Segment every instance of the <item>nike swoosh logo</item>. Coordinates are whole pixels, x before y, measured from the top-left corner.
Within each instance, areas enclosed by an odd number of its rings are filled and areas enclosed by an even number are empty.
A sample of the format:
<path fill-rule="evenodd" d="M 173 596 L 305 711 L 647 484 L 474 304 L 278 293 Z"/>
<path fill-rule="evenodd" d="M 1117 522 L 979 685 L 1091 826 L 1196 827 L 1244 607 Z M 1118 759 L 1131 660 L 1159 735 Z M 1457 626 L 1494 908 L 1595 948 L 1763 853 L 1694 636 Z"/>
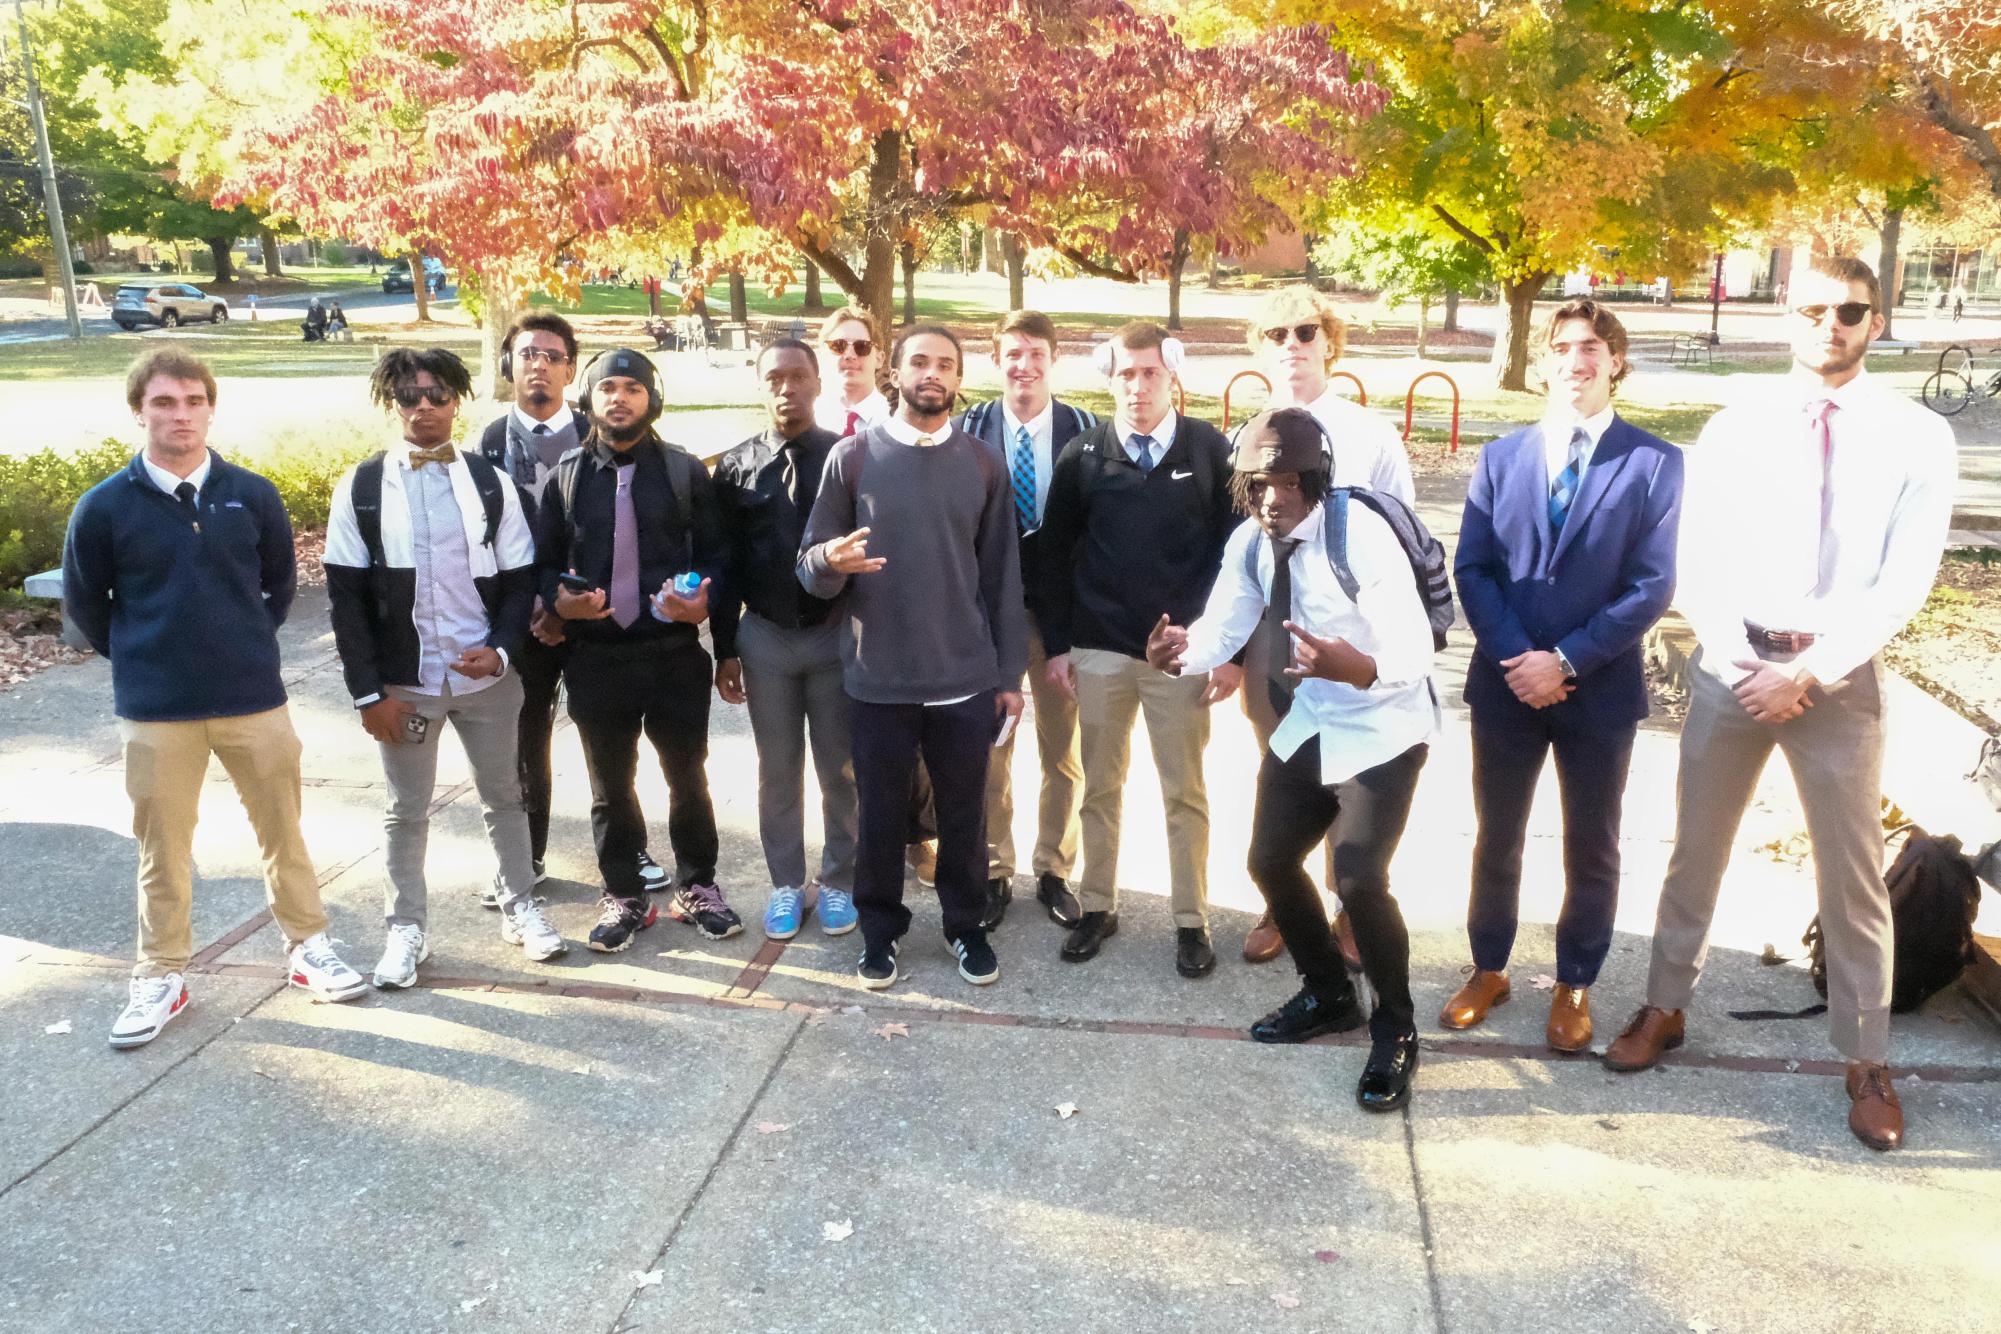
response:
<path fill-rule="evenodd" d="M 1180 470 L 1170 472 L 1171 479 L 1176 480 L 1185 479 L 1193 476 L 1192 471 L 1188 470 Z"/>

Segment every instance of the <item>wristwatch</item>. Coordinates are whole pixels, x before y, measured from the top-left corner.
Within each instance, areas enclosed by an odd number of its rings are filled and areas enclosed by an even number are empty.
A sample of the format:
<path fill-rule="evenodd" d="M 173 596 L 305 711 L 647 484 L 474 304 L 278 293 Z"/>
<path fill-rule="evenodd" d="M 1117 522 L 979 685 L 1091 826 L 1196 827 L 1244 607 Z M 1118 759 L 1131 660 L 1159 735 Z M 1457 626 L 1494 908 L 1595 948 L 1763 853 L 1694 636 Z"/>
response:
<path fill-rule="evenodd" d="M 1551 651 L 1557 659 L 1566 679 L 1574 681 L 1578 677 L 1578 672 L 1570 661 L 1559 647 Z"/>

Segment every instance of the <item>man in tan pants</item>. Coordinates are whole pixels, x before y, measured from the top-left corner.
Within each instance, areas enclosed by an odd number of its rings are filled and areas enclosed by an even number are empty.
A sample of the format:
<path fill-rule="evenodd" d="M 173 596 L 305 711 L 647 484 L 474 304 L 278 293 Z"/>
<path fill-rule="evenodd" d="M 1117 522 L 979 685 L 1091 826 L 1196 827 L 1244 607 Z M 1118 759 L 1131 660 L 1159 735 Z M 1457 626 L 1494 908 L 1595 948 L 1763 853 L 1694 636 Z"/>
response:
<path fill-rule="evenodd" d="M 263 477 L 228 463 L 205 445 L 217 391 L 213 376 L 199 360 L 178 351 L 160 350 L 139 359 L 128 376 L 126 396 L 148 442 L 125 469 L 88 491 L 72 513 L 64 557 L 64 614 L 112 664 L 114 695 L 139 854 L 139 960 L 129 984 L 129 1003 L 111 1028 L 112 1047 L 137 1047 L 153 1040 L 189 1001 L 184 975 L 192 961 L 192 846 L 200 793 L 211 755 L 220 759 L 235 785 L 262 849 L 269 905 L 287 944 L 289 981 L 325 1001 L 347 1000 L 361 994 L 366 984 L 332 949 L 313 865 L 300 830 L 300 743 L 290 723 L 275 632 L 288 612 L 297 585 L 291 527 L 275 487 Z"/>

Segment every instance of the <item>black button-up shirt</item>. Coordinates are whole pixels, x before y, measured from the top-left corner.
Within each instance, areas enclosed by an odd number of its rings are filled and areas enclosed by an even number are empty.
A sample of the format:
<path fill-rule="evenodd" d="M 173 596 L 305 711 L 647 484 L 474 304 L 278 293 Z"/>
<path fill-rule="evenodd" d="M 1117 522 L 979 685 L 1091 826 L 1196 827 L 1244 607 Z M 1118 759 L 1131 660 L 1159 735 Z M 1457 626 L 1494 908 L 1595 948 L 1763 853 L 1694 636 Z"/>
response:
<path fill-rule="evenodd" d="M 788 442 L 769 429 L 731 449 L 717 464 L 715 484 L 728 550 L 722 596 L 712 604 L 711 634 L 719 660 L 736 657 L 735 638 L 741 611 L 746 608 L 783 629 L 800 629 L 826 623 L 833 603 L 805 593 L 794 574 L 801 538 L 819 488 L 827 456 L 839 437 L 831 431 L 812 426 Z"/>

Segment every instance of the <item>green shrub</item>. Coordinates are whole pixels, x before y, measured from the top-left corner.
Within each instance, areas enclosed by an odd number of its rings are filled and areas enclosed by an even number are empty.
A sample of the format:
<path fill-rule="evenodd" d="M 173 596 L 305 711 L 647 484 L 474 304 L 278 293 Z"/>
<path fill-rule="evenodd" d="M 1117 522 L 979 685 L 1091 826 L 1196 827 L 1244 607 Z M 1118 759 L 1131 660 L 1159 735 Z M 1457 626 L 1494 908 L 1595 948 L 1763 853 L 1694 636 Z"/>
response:
<path fill-rule="evenodd" d="M 244 465 L 268 477 L 276 487 L 295 529 L 321 528 L 326 524 L 333 490 L 343 472 L 381 446 L 361 438 L 352 438 L 338 445 L 308 444 L 303 439 L 282 441 Z"/>

